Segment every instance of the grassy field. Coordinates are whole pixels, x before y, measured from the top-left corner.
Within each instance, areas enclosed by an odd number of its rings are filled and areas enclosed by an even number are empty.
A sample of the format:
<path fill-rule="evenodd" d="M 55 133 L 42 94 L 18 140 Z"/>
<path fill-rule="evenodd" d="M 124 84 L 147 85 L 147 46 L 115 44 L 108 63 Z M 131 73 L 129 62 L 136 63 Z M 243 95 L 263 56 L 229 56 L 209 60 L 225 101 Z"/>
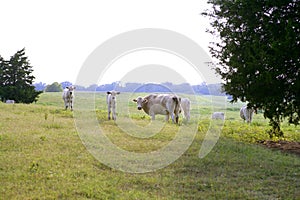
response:
<path fill-rule="evenodd" d="M 161 169 L 146 173 L 127 173 L 109 167 L 103 164 L 90 154 L 77 131 L 74 121 L 74 116 L 71 111 L 63 109 L 63 102 L 61 98 L 61 93 L 43 93 L 36 104 L 27 105 L 19 104 L 0 104 L 0 199 L 168 199 L 300 199 L 300 160 L 298 156 L 268 149 L 254 142 L 269 139 L 265 131 L 269 129 L 267 120 L 263 118 L 262 112 L 255 115 L 253 122 L 250 126 L 244 123 L 239 117 L 239 109 L 242 103 L 230 104 L 222 97 L 216 97 L 211 104 L 211 97 L 202 96 L 190 97 L 193 103 L 192 112 L 193 119 L 188 123 L 181 119 L 179 126 L 171 123 L 164 124 L 160 132 L 150 138 L 137 138 L 127 134 L 114 121 L 108 121 L 104 94 L 99 93 L 95 94 L 95 113 L 96 119 L 108 138 L 117 146 L 127 151 L 139 153 L 150 152 L 161 148 L 173 140 L 179 128 L 184 127 L 197 126 L 195 137 L 187 151 L 173 163 Z M 220 137 L 213 149 L 206 157 L 200 159 L 198 155 L 201 145 L 210 126 L 210 115 L 213 110 L 226 112 L 226 120 Z M 118 98 L 118 121 L 129 118 L 138 126 L 145 127 L 149 125 L 150 118 L 141 111 L 137 111 L 131 99 L 139 95 L 121 94 Z M 273 138 L 295 141 L 300 141 L 300 128 L 283 123 L 282 128 L 285 134 L 285 138 Z M 76 93 L 76 102 L 82 103 L 86 102 L 85 96 L 91 95 Z M 124 107 L 128 108 L 128 112 L 122 112 Z M 163 116 L 156 119 L 163 122 Z"/>

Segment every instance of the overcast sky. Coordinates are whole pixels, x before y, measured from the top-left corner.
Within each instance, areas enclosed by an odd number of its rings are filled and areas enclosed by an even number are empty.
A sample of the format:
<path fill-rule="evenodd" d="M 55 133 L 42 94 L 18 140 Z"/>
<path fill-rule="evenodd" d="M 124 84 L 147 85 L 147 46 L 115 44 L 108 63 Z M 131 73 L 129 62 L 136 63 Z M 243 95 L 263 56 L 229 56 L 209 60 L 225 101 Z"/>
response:
<path fill-rule="evenodd" d="M 47 83 L 67 81 L 75 82 L 80 69 L 87 58 L 99 45 L 118 34 L 136 29 L 147 28 L 157 28 L 166 29 L 180 33 L 195 41 L 208 53 L 208 47 L 211 37 L 205 30 L 209 27 L 208 20 L 199 14 L 208 7 L 205 0 L 154 0 L 150 1 L 138 0 L 112 0 L 108 1 L 92 0 L 49 0 L 45 1 L 33 0 L 10 0 L 8 1 L 0 1 L 1 12 L 0 13 L 1 24 L 0 41 L 0 55 L 7 59 L 17 51 L 25 47 L 26 53 L 34 70 L 35 82 L 43 82 Z M 183 81 L 194 83 L 199 80 L 199 76 L 187 67 L 181 72 L 171 63 L 178 63 L 174 55 L 168 59 L 164 52 L 155 52 L 147 51 L 145 52 L 139 52 L 135 55 L 116 62 L 116 66 L 111 69 L 106 71 L 106 75 L 100 78 L 99 82 L 104 83 L 123 79 L 129 81 L 144 68 L 152 64 L 156 66 L 163 65 L 165 70 L 173 70 L 180 74 L 184 73 Z M 118 70 L 117 64 L 126 62 L 123 60 L 132 60 L 127 65 L 135 66 L 127 69 L 127 71 Z M 144 57 L 148 57 L 148 59 L 135 61 Z M 117 74 L 115 78 L 110 74 Z M 147 73 L 152 73 L 149 69 Z M 161 70 L 165 73 L 169 72 Z"/>

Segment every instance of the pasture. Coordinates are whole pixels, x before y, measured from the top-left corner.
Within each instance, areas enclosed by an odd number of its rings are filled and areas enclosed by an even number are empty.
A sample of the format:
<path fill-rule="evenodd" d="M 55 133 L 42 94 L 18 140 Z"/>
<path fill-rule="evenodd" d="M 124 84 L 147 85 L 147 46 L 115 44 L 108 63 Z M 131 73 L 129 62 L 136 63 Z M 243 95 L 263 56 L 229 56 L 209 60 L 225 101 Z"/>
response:
<path fill-rule="evenodd" d="M 127 134 L 117 125 L 129 119 L 138 126 L 147 127 L 151 118 L 142 111 L 138 111 L 132 99 L 142 94 L 120 94 L 117 98 L 117 122 L 107 120 L 107 111 L 105 93 L 82 93 L 76 92 L 74 111 L 64 110 L 64 104 L 60 93 L 43 93 L 37 103 L 29 105 L 0 103 L 0 199 L 300 199 L 300 157 L 295 155 L 265 148 L 255 142 L 269 139 L 265 131 L 269 129 L 268 122 L 260 112 L 254 116 L 253 123 L 249 125 L 243 122 L 239 115 L 239 110 L 243 103 L 231 104 L 222 97 L 196 96 L 184 95 L 192 99 L 191 121 L 187 123 L 181 117 L 179 126 L 171 123 L 164 124 L 162 129 L 156 134 L 147 138 L 138 138 Z M 145 173 L 127 173 L 109 167 L 103 164 L 90 154 L 88 149 L 83 144 L 84 138 L 77 133 L 78 128 L 74 122 L 77 105 L 85 103 L 88 96 L 95 98 L 95 105 L 87 105 L 95 109 L 94 114 L 99 125 L 113 144 L 127 151 L 139 153 L 151 152 L 163 147 L 173 140 L 177 131 L 182 127 L 197 126 L 195 136 L 192 143 L 182 156 L 166 167 Z M 225 112 L 225 122 L 219 139 L 210 153 L 203 158 L 199 158 L 199 151 L 208 129 L 212 126 L 210 118 L 213 111 Z M 283 123 L 282 128 L 285 134 L 285 138 L 272 138 L 276 140 L 282 139 L 292 141 L 300 141 L 300 128 Z M 163 122 L 165 117 L 159 116 L 156 121 Z M 109 155 L 114 159 L 114 155 Z"/>

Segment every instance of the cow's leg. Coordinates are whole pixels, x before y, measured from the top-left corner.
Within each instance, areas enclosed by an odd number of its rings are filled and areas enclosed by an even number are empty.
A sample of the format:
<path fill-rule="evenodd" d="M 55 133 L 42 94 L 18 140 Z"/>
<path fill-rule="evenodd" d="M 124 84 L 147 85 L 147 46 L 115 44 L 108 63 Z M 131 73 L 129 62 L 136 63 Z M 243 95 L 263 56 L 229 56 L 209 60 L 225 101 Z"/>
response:
<path fill-rule="evenodd" d="M 151 120 L 154 121 L 155 120 L 155 116 L 154 112 L 149 113 L 150 117 L 151 115 Z"/>
<path fill-rule="evenodd" d="M 155 120 L 155 116 L 154 113 L 151 117 L 152 120 Z"/>
<path fill-rule="evenodd" d="M 168 113 L 165 117 L 165 121 L 168 122 L 169 120 L 169 115 Z"/>
<path fill-rule="evenodd" d="M 179 120 L 179 115 L 177 113 L 175 118 L 176 124 L 178 124 Z"/>
<path fill-rule="evenodd" d="M 190 119 L 190 112 L 188 112 L 186 118 L 188 122 Z"/>
<path fill-rule="evenodd" d="M 112 107 L 112 119 L 115 120 L 116 120 L 116 110 L 114 104 Z"/>
<path fill-rule="evenodd" d="M 64 103 L 65 101 L 65 110 L 67 110 L 68 106 L 68 102 L 65 98 Z"/>
<path fill-rule="evenodd" d="M 186 108 L 184 111 L 184 115 L 187 121 L 189 121 L 190 117 L 190 112 L 189 108 Z"/>
<path fill-rule="evenodd" d="M 73 111 L 73 101 L 71 99 L 70 104 L 71 111 Z"/>
<path fill-rule="evenodd" d="M 175 123 L 175 118 L 174 114 L 175 108 L 175 104 L 167 104 L 166 106 L 167 110 L 166 108 L 167 114 L 168 112 L 171 116 L 172 122 Z"/>
<path fill-rule="evenodd" d="M 250 122 L 250 117 L 251 115 L 248 109 L 246 111 L 246 120 L 249 125 Z"/>
<path fill-rule="evenodd" d="M 172 122 L 175 123 L 175 118 L 174 113 L 169 114 L 171 115 Z"/>
<path fill-rule="evenodd" d="M 250 111 L 249 116 L 249 120 L 248 118 L 249 124 L 250 124 L 252 120 L 252 115 Z"/>
<path fill-rule="evenodd" d="M 109 103 L 108 105 L 108 120 L 112 119 L 110 117 L 111 111 L 111 107 Z"/>

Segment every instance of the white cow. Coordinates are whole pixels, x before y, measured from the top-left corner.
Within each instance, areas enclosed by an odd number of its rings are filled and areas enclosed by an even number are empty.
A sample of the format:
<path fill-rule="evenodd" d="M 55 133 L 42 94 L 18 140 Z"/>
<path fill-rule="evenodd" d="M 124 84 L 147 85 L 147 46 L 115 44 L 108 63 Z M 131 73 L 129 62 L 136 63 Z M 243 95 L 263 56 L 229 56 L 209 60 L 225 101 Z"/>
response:
<path fill-rule="evenodd" d="M 6 104 L 14 104 L 15 102 L 15 100 L 6 100 Z"/>
<path fill-rule="evenodd" d="M 173 94 L 151 94 L 144 97 L 139 97 L 135 99 L 132 100 L 137 103 L 137 107 L 139 111 L 140 110 L 143 109 L 147 114 L 151 116 L 152 120 L 155 120 L 155 115 L 159 114 L 162 115 L 166 115 L 166 121 L 170 120 L 169 119 L 169 115 L 172 115 L 171 116 L 173 123 L 178 123 L 179 118 L 180 106 L 181 98 L 180 98 Z"/>
<path fill-rule="evenodd" d="M 247 106 L 243 106 L 240 110 L 240 116 L 244 121 L 245 119 L 247 123 L 251 123 L 252 122 L 253 114 L 255 111 L 253 108 L 248 108 Z"/>
<path fill-rule="evenodd" d="M 112 111 L 112 119 L 114 120 L 116 120 L 116 96 L 121 93 L 117 91 L 108 91 L 107 94 L 107 98 L 108 114 L 108 120 L 110 120 L 111 119 L 110 115 L 111 113 L 111 109 Z"/>
<path fill-rule="evenodd" d="M 63 90 L 63 94 L 62 97 L 64 101 L 65 107 L 65 109 L 68 109 L 69 106 L 72 111 L 73 109 L 73 105 L 75 96 L 74 95 L 74 90 L 77 88 L 73 86 L 69 86 L 67 87 Z"/>
<path fill-rule="evenodd" d="M 191 103 L 189 99 L 187 98 L 182 98 L 181 101 L 181 110 L 183 111 L 185 119 L 188 121 L 190 120 L 190 105 Z"/>
<path fill-rule="evenodd" d="M 225 120 L 225 116 L 224 112 L 214 112 L 212 115 L 212 119 L 221 120 Z"/>

